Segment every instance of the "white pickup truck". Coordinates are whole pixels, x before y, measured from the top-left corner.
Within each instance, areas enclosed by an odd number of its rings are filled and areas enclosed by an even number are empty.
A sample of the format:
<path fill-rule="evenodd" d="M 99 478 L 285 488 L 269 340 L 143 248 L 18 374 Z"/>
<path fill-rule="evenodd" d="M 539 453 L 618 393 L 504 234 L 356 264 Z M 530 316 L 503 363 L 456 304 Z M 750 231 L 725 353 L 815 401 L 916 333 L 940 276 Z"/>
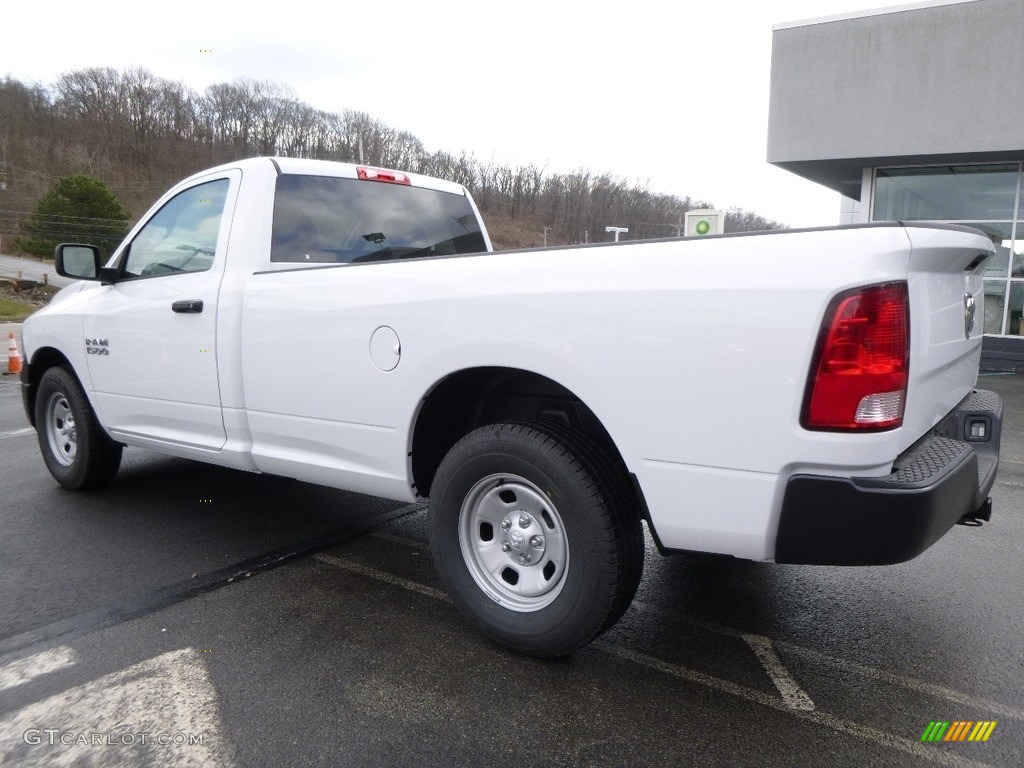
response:
<path fill-rule="evenodd" d="M 660 550 L 714 553 L 757 561 L 814 564 L 887 564 L 916 557 L 957 523 L 987 521 L 998 460 L 1002 403 L 996 394 L 975 389 L 981 346 L 982 271 L 993 246 L 980 231 L 948 226 L 891 224 L 493 253 L 472 199 L 461 185 L 396 171 L 290 158 L 255 158 L 214 168 L 176 184 L 140 221 L 105 265 L 92 245 L 62 244 L 55 253 L 57 272 L 80 279 L 24 323 L 23 398 L 48 469 L 61 485 L 77 490 L 112 480 L 125 445 L 407 501 L 429 499 L 432 548 L 441 579 L 456 603 L 481 630 L 504 646 L 535 656 L 566 655 L 608 629 L 628 607 L 641 577 L 644 520 Z"/>

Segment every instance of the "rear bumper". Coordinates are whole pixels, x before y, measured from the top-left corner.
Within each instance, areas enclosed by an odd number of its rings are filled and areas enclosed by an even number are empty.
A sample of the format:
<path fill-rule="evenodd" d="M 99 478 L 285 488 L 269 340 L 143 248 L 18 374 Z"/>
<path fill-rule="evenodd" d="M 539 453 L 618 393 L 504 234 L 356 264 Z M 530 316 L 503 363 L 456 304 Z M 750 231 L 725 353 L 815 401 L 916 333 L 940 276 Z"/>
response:
<path fill-rule="evenodd" d="M 779 563 L 837 565 L 882 565 L 906 561 L 924 552 L 960 520 L 988 520 L 992 504 L 988 496 L 997 473 L 1002 414 L 1002 399 L 994 392 L 975 390 L 932 431 L 897 458 L 892 474 L 882 477 L 860 478 L 797 475 L 788 480 L 777 537 L 775 561 Z"/>

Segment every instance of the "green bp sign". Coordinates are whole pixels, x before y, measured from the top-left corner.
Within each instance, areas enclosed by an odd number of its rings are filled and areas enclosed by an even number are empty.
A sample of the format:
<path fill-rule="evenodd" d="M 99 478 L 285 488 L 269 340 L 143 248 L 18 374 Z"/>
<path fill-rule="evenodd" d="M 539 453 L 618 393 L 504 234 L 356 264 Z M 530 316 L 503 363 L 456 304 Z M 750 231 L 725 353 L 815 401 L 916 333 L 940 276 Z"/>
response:
<path fill-rule="evenodd" d="M 720 211 L 707 209 L 690 211 L 685 214 L 685 236 L 698 236 L 698 237 L 722 233 L 724 229 L 725 213 Z"/>

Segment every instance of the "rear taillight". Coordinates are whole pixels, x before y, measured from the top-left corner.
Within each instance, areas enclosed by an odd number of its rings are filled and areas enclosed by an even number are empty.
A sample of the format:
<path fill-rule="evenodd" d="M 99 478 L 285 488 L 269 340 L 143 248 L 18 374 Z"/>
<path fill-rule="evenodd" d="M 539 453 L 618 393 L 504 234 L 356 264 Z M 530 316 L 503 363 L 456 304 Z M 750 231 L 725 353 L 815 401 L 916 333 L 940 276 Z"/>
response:
<path fill-rule="evenodd" d="M 411 185 L 411 179 L 407 174 L 398 171 L 360 166 L 357 169 L 357 175 L 359 179 L 406 185 Z"/>
<path fill-rule="evenodd" d="M 907 389 L 909 346 L 909 305 L 907 283 L 899 282 L 865 287 L 842 293 L 832 301 L 825 316 L 814 357 L 802 417 L 802 425 L 807 429 L 845 431 L 880 431 L 902 426 Z"/>

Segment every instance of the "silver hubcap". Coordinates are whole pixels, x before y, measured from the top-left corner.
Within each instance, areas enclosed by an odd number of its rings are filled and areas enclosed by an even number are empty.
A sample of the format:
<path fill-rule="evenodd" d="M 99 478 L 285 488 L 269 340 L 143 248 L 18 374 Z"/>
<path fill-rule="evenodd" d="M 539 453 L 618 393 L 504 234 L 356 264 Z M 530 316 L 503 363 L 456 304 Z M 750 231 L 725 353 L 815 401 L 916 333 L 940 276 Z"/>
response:
<path fill-rule="evenodd" d="M 461 507 L 459 529 L 460 547 L 470 574 L 478 586 L 494 601 L 509 609 L 524 612 L 540 610 L 555 600 L 564 585 L 569 559 L 568 543 L 562 520 L 550 499 L 533 483 L 517 475 L 495 474 L 480 480 L 470 490 Z"/>
<path fill-rule="evenodd" d="M 45 427 L 52 452 L 59 463 L 64 466 L 70 466 L 74 463 L 77 452 L 77 432 L 73 413 L 66 397 L 61 393 L 55 393 L 50 396 L 46 410 L 46 423 Z"/>

